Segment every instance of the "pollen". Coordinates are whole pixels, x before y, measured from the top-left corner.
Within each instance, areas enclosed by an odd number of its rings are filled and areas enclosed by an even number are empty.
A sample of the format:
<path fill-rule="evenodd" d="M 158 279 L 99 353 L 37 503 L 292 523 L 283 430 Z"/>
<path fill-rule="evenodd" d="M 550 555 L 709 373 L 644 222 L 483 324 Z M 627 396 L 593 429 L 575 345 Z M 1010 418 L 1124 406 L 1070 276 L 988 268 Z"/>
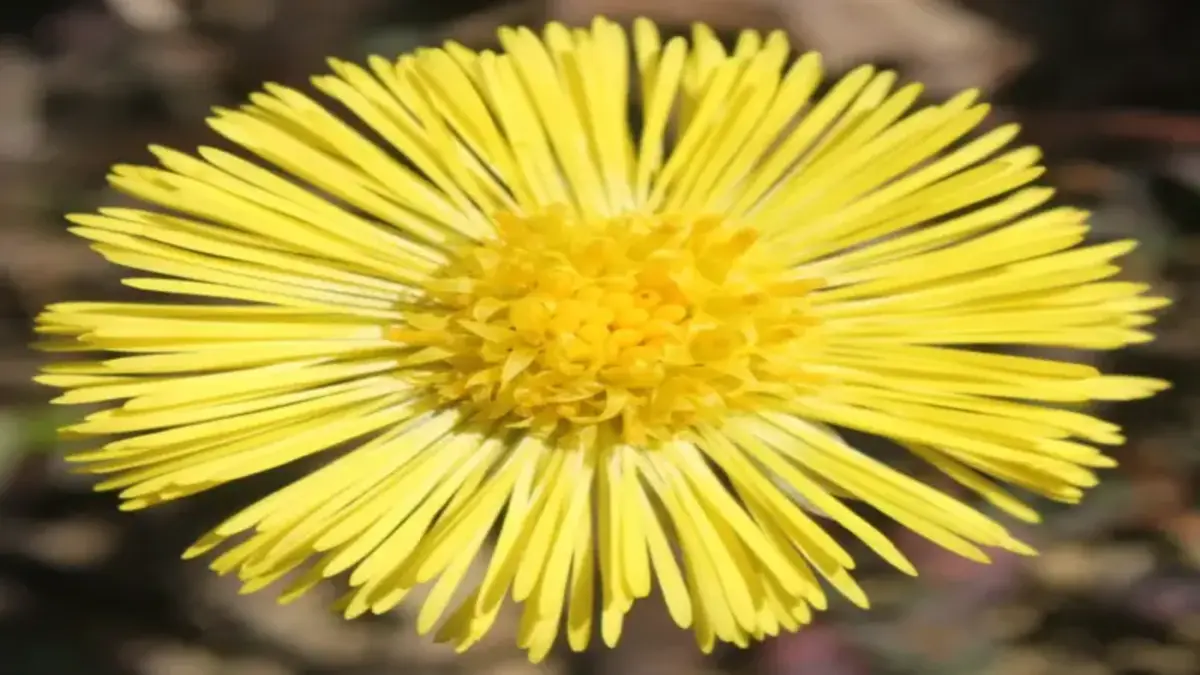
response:
<path fill-rule="evenodd" d="M 810 294 L 820 286 L 819 280 L 796 278 L 758 242 L 757 231 L 717 217 L 664 216 L 634 213 L 603 219 L 581 219 L 562 207 L 530 216 L 505 213 L 495 217 L 497 236 L 457 257 L 457 262 L 427 282 L 422 299 L 406 313 L 406 323 L 390 327 L 387 337 L 405 348 L 404 375 L 433 388 L 444 404 L 468 405 L 484 418 L 517 427 L 563 430 L 567 427 L 605 426 L 630 443 L 662 442 L 699 423 L 717 423 L 730 414 L 769 409 L 814 383 L 814 377 L 803 371 L 804 353 L 816 326 L 809 308 Z"/>

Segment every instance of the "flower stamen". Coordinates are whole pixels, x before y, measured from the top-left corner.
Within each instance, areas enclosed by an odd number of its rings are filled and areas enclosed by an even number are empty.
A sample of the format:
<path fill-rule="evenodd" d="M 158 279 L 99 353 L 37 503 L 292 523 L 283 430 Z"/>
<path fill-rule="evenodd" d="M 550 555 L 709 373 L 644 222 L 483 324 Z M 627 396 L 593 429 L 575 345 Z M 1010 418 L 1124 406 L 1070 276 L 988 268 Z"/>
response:
<path fill-rule="evenodd" d="M 388 332 L 388 338 L 415 349 L 421 363 L 410 362 L 405 374 L 433 387 L 447 404 L 468 401 L 489 418 L 507 420 L 513 427 L 612 424 L 629 443 L 665 440 L 697 422 L 716 423 L 725 413 L 763 409 L 813 383 L 814 377 L 787 363 L 802 363 L 801 353 L 815 323 L 808 309 L 808 294 L 821 285 L 817 279 L 789 280 L 757 240 L 757 232 L 716 218 L 633 214 L 586 223 L 560 207 L 529 217 L 503 213 L 495 218 L 499 237 L 470 251 L 426 287 L 426 304 Z M 430 363 L 430 348 L 445 356 Z"/>

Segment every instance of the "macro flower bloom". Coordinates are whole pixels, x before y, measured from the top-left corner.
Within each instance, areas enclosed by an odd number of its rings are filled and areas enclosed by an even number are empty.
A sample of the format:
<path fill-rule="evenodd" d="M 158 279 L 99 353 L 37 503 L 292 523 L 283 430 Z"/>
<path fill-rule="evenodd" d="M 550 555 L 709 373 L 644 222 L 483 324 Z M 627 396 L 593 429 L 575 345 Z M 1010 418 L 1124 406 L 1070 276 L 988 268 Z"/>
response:
<path fill-rule="evenodd" d="M 1070 504 L 1113 462 L 1096 447 L 1122 443 L 1120 428 L 1074 409 L 1088 401 L 1144 398 L 1166 385 L 1154 379 L 1102 374 L 1090 365 L 1012 354 L 1009 345 L 1104 350 L 1150 340 L 1148 312 L 1167 302 L 1116 276 L 1132 241 L 1085 244 L 1087 212 L 1049 204 L 1036 147 L 1012 147 L 1013 124 L 971 135 L 989 110 L 971 90 L 935 106 L 919 104 L 920 87 L 869 67 L 856 68 L 818 95 L 823 70 L 817 53 L 791 61 L 784 35 L 744 32 L 730 52 L 704 27 L 665 42 L 648 20 L 625 29 L 599 18 L 589 28 L 501 29 L 502 52 L 475 52 L 456 44 L 359 66 L 339 61 L 311 83 L 328 101 L 272 84 L 239 110 L 218 109 L 208 123 L 237 150 L 203 147 L 192 155 L 154 146 L 161 167 L 115 166 L 111 184 L 154 208 L 107 208 L 69 220 L 110 261 L 147 273 L 124 283 L 177 301 L 63 303 L 49 307 L 37 322 L 47 350 L 103 354 L 50 365 L 39 380 L 65 390 L 58 403 L 110 405 L 64 431 L 73 438 L 113 437 L 70 457 L 134 510 L 174 500 L 313 455 L 346 449 L 321 467 L 230 517 L 185 553 L 192 558 L 224 545 L 212 568 L 239 576 L 249 593 L 280 581 L 285 602 L 344 572 L 350 589 L 339 606 L 348 617 L 388 611 L 419 586 L 425 594 L 417 625 L 464 650 L 486 634 L 508 596 L 523 605 L 518 641 L 537 661 L 564 631 L 572 649 L 584 649 L 595 631 L 612 646 L 633 603 L 658 588 L 671 616 L 708 651 L 717 640 L 740 644 L 807 624 L 832 590 L 864 608 L 869 600 L 850 574 L 856 562 L 826 527 L 835 522 L 903 573 L 917 572 L 866 511 L 876 511 L 963 557 L 986 562 L 988 549 L 1033 553 L 972 501 L 1033 523 L 1038 514 L 1004 486 Z M 956 483 L 963 502 L 846 444 L 838 428 L 888 438 Z"/>

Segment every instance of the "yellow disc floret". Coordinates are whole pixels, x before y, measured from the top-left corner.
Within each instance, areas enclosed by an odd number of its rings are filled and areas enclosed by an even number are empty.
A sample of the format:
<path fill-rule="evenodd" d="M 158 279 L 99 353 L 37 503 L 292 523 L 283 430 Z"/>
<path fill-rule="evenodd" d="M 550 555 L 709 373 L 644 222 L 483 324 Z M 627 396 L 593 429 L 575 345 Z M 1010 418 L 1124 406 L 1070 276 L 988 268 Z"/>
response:
<path fill-rule="evenodd" d="M 631 214 L 592 222 L 576 219 L 564 208 L 532 216 L 498 215 L 498 236 L 461 256 L 460 261 L 426 285 L 426 301 L 409 310 L 405 324 L 392 328 L 388 337 L 413 349 L 404 363 L 419 381 L 433 386 L 444 402 L 468 402 L 487 418 L 506 421 L 514 427 L 611 424 L 629 442 L 661 441 L 700 421 L 711 422 L 730 412 L 766 408 L 813 382 L 800 368 L 805 341 L 812 323 L 806 300 L 817 281 L 790 277 L 757 242 L 757 232 L 714 218 Z"/>

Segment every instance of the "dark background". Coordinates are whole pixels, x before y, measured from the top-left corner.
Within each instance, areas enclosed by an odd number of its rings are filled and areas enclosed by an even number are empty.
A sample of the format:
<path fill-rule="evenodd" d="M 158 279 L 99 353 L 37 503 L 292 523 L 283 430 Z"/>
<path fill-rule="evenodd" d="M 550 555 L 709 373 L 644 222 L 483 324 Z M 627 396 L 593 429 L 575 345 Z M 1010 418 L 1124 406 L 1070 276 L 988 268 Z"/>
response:
<path fill-rule="evenodd" d="M 676 675 L 767 673 L 786 675 L 1188 675 L 1200 673 L 1200 516 L 1197 506 L 1200 312 L 1200 1 L 1170 0 L 521 0 L 46 0 L 0 3 L 0 372 L 0 675 L 421 675 L 429 673 Z M 180 562 L 178 552 L 222 515 L 288 477 L 268 476 L 135 516 L 119 514 L 111 496 L 92 494 L 86 479 L 65 472 L 53 428 L 74 412 L 48 407 L 49 392 L 30 383 L 39 361 L 27 348 L 31 316 L 48 301 L 124 297 L 115 271 L 68 234 L 60 214 L 122 201 L 102 181 L 110 163 L 147 161 L 150 141 L 187 149 L 209 139 L 202 121 L 210 105 L 234 104 L 265 80 L 302 85 L 328 55 L 394 54 L 451 37 L 486 47 L 498 23 L 585 20 L 596 12 L 622 19 L 645 13 L 675 30 L 701 19 L 727 31 L 742 26 L 788 29 L 799 49 L 820 49 L 835 74 L 863 60 L 886 64 L 927 83 L 933 97 L 979 85 L 997 105 L 996 119 L 1021 121 L 1028 139 L 1045 147 L 1050 176 L 1064 200 L 1094 208 L 1097 238 L 1136 237 L 1144 243 L 1130 261 L 1129 277 L 1150 281 L 1178 303 L 1163 319 L 1158 342 L 1112 355 L 1080 355 L 1108 368 L 1172 378 L 1177 388 L 1157 398 L 1100 412 L 1128 426 L 1130 444 L 1116 451 L 1121 464 L 1077 509 L 1048 511 L 1045 525 L 1026 534 L 1044 553 L 1032 561 L 1001 557 L 991 566 L 973 565 L 898 534 L 923 573 L 916 582 L 865 562 L 864 582 L 876 605 L 869 613 L 838 605 L 801 634 L 704 659 L 653 602 L 638 605 L 618 649 L 529 665 L 514 646 L 511 620 L 463 658 L 416 637 L 404 609 L 385 617 L 348 623 L 324 609 L 335 591 L 327 587 L 285 610 L 268 595 L 242 597 L 198 562 Z"/>

